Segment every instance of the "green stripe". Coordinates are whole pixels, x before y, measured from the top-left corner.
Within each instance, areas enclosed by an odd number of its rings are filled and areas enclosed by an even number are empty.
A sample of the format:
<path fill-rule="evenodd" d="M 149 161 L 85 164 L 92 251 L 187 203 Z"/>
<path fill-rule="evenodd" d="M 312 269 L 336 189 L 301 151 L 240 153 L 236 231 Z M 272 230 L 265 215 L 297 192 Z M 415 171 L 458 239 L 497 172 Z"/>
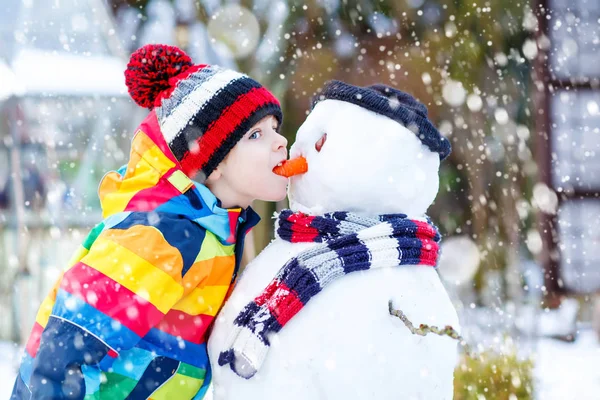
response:
<path fill-rule="evenodd" d="M 85 248 L 89 251 L 92 245 L 104 228 L 105 224 L 103 220 L 93 228 L 85 239 L 82 245 Z"/>
<path fill-rule="evenodd" d="M 133 389 L 138 381 L 116 373 L 107 372 L 103 372 L 106 378 L 106 381 L 100 385 L 100 399 L 125 399 Z"/>
<path fill-rule="evenodd" d="M 204 378 L 206 374 L 206 370 L 181 362 L 179 367 L 177 371 L 177 373 L 193 378 L 198 379 L 204 379 Z"/>
<path fill-rule="evenodd" d="M 200 251 L 195 261 L 196 262 L 205 260 L 219 256 L 230 256 L 235 254 L 235 245 L 225 245 L 221 244 L 218 238 L 211 232 L 207 230 L 205 237 L 201 246 Z"/>

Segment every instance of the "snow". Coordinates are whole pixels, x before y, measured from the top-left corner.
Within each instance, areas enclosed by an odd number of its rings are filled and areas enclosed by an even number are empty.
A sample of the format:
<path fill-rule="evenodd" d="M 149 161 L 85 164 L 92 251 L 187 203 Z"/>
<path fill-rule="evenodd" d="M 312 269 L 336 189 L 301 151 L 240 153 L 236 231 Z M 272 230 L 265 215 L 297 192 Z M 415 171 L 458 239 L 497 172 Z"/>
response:
<path fill-rule="evenodd" d="M 446 103 L 453 107 L 458 107 L 462 105 L 465 101 L 467 96 L 467 92 L 462 83 L 454 80 L 448 79 L 444 84 L 442 90 L 442 97 Z"/>
<path fill-rule="evenodd" d="M 523 53 L 525 57 L 531 60 L 535 59 L 538 53 L 538 49 L 537 44 L 535 40 L 529 39 L 524 42 L 522 49 Z"/>
<path fill-rule="evenodd" d="M 365 143 L 382 133 L 373 128 L 375 122 L 358 114 L 335 127 L 322 123 L 312 126 L 307 122 L 304 127 L 306 135 L 300 138 L 296 150 L 315 156 L 312 145 L 324 131 L 330 132 L 329 142 L 353 157 L 350 163 L 310 159 L 312 171 L 294 185 L 292 206 L 315 214 L 346 206 L 343 202 L 346 198 L 361 203 L 366 214 L 373 213 L 377 205 L 391 206 L 387 199 L 400 199 L 395 206 L 410 213 L 421 213 L 429 193 L 420 194 L 418 185 L 433 178 L 432 169 L 410 170 L 405 163 L 428 155 L 417 142 L 397 150 L 392 158 L 387 150 L 388 140 L 372 143 L 378 156 L 373 160 L 365 157 L 363 146 L 330 133 L 335 129 L 342 133 L 359 130 Z M 555 190 L 571 187 L 584 187 L 595 181 L 593 163 L 597 148 L 597 118 L 600 114 L 600 98 L 591 91 L 567 92 L 559 90 L 552 100 L 552 117 L 558 125 L 552 138 L 553 157 L 557 157 L 552 173 L 554 188 L 538 182 L 533 188 L 533 198 L 522 199 L 526 206 L 519 213 L 522 221 L 526 221 L 536 209 L 553 215 L 559 213 L 561 241 L 564 260 L 569 263 L 583 247 L 588 257 L 582 267 L 563 265 L 564 280 L 567 285 L 591 291 L 597 286 L 596 252 L 594 248 L 598 231 L 596 203 L 589 200 L 572 202 L 561 206 Z M 56 95 L 117 96 L 126 94 L 123 78 L 124 62 L 116 57 L 75 55 L 60 51 L 51 54 L 22 46 L 8 64 L 0 60 L 0 103 L 11 96 L 50 94 Z M 578 16 L 566 7 L 571 3 L 564 0 L 551 4 L 555 9 L 546 34 L 535 35 L 537 39 L 527 39 L 521 44 L 494 55 L 495 67 L 506 67 L 516 60 L 525 60 L 514 55 L 519 52 L 528 60 L 537 60 L 541 50 L 548 50 L 550 71 L 560 78 L 577 80 L 585 76 L 596 76 L 598 56 L 595 52 L 598 42 L 595 0 L 583 0 L 591 9 Z M 545 400 L 572 399 L 596 399 L 600 390 L 600 342 L 591 330 L 582 330 L 574 344 L 540 338 L 536 345 L 535 370 L 537 398 Z M 451 107 L 466 107 L 473 113 L 482 112 L 496 121 L 494 128 L 511 134 L 503 137 L 514 139 L 513 132 L 517 121 L 513 108 L 502 98 L 509 93 L 501 79 L 490 83 L 497 93 L 473 91 L 467 80 L 428 68 L 428 72 L 419 73 L 426 88 L 430 89 Z M 262 0 L 251 12 L 244 9 L 244 13 L 270 15 L 268 31 L 260 45 L 255 30 L 255 17 L 250 18 L 253 28 L 227 38 L 236 42 L 237 56 L 253 53 L 258 60 L 276 59 L 286 51 L 280 36 L 286 26 L 281 21 L 288 15 L 279 9 L 283 4 Z M 189 54 L 198 62 L 217 63 L 236 69 L 234 56 L 220 43 L 211 44 L 205 24 L 195 22 L 196 0 L 175 0 L 179 15 L 189 26 Z M 134 40 L 141 14 L 138 8 L 130 9 L 133 20 L 121 26 L 131 28 L 123 37 L 123 42 L 136 45 L 152 41 L 174 42 L 175 13 L 167 0 L 152 0 L 147 9 L 148 21 L 139 33 L 140 40 Z M 445 240 L 446 262 L 443 257 L 440 273 L 454 283 L 467 282 L 476 269 L 475 252 L 468 253 L 466 247 L 451 248 L 452 240 Z M 537 333 L 569 334 L 578 314 L 566 302 L 560 310 L 541 314 Z M 8 398 L 16 372 L 20 350 L 13 344 L 0 341 L 0 399 Z M 470 124 L 468 113 L 446 112 L 438 116 L 447 119 L 439 124 L 440 130 L 458 140 Z M 360 39 L 340 25 L 334 52 L 341 58 L 349 57 L 364 47 Z M 501 134 L 492 133 L 492 138 L 481 147 L 491 162 L 509 161 L 510 151 L 499 139 Z M 355 362 L 332 350 L 321 358 L 324 381 L 327 375 Z M 462 41 L 464 26 L 452 16 L 448 22 L 436 22 L 442 36 Z M 398 29 L 383 16 L 361 11 L 377 34 Z M 265 258 L 275 267 L 297 250 L 272 246 Z M 538 17 L 526 4 L 522 9 L 522 27 L 529 32 L 538 32 Z M 544 249 L 539 231 L 532 229 L 527 232 L 526 245 L 532 254 L 539 255 Z M 314 331 L 296 330 L 301 340 L 324 341 L 316 344 L 323 350 L 328 342 L 320 335 L 323 331 L 316 327 Z M 358 304 L 350 313 L 354 324 L 361 324 L 370 318 L 368 304 Z M 341 296 L 340 304 L 349 305 L 342 297 L 353 290 L 352 285 L 359 289 L 364 282 L 350 282 L 337 291 L 333 288 L 330 297 Z M 317 172 L 322 169 L 330 170 L 339 184 L 339 191 L 333 193 L 322 189 L 331 183 Z M 215 15 L 221 6 L 220 0 L 201 0 L 207 16 Z M 528 128 L 519 124 L 516 132 L 523 147 L 530 146 Z M 364 166 L 375 161 L 394 173 L 374 174 Z M 70 14 L 63 27 L 79 30 L 85 21 L 76 16 L 71 20 Z M 221 35 L 229 23 L 217 18 L 211 29 Z M 345 111 L 343 106 L 324 108 L 322 112 L 333 120 L 336 113 Z M 519 167 L 521 173 L 527 165 L 536 166 L 528 149 Z M 407 0 L 407 4 L 414 9 L 428 6 L 424 0 Z M 331 0 L 326 7 L 329 13 L 336 14 L 341 2 Z M 368 353 L 374 349 L 368 344 L 351 348 Z M 329 327 L 333 317 L 325 314 L 319 321 Z M 265 283 L 274 274 L 268 269 L 261 269 Z M 446 19 L 448 12 L 432 6 L 436 14 Z M 385 194 L 372 189 L 383 185 L 390 191 Z M 457 264 L 454 253 L 465 257 L 462 265 Z M 582 121 L 581 132 L 573 127 L 574 121 Z M 281 345 L 293 340 L 282 335 L 279 339 Z M 293 82 L 293 76 L 287 73 L 281 78 Z M 364 189 L 364 193 L 356 193 L 357 182 Z M 377 366 L 383 361 L 376 357 L 372 364 Z M 303 54 L 302 48 L 294 47 L 296 54 Z M 498 69 L 510 77 L 510 69 Z M 438 87 L 438 74 L 442 75 L 442 86 Z M 11 30 L 11 35 L 23 35 L 18 30 Z M 302 358 L 303 349 L 298 349 L 298 358 Z M 550 318 L 555 314 L 561 317 L 557 321 Z M 342 324 L 340 329 L 353 329 Z M 499 179 L 504 171 L 496 171 Z M 305 54 L 314 58 L 309 49 Z M 256 291 L 261 286 L 254 282 Z M 302 319 L 292 323 L 302 324 Z M 356 385 L 368 387 L 369 383 Z M 56 25 L 57 20 L 48 16 Z M 511 23 L 520 20 L 511 18 Z"/>
<path fill-rule="evenodd" d="M 8 98 L 13 95 L 23 94 L 23 89 L 16 80 L 14 72 L 11 69 L 7 64 L 0 60 L 0 102 Z"/>
<path fill-rule="evenodd" d="M 536 399 L 543 400 L 562 400 L 566 399 L 593 400 L 597 399 L 600 392 L 600 343 L 598 336 L 590 330 L 583 330 L 573 344 L 550 339 L 542 339 L 538 344 L 534 373 L 536 380 L 537 394 Z"/>
<path fill-rule="evenodd" d="M 479 95 L 474 93 L 470 94 L 467 98 L 467 105 L 470 111 L 475 112 L 477 112 L 481 110 L 483 106 L 483 101 Z"/>
<path fill-rule="evenodd" d="M 470 284 L 479 267 L 481 256 L 480 252 L 475 242 L 467 235 L 455 235 L 443 240 L 441 246 L 441 253 L 438 265 L 438 270 L 443 279 L 456 285 L 466 285 Z"/>
<path fill-rule="evenodd" d="M 575 342 L 569 343 L 551 339 L 540 339 L 537 346 L 534 371 L 536 396 L 536 400 L 563 400 L 567 399 L 590 400 L 596 400 L 600 389 L 600 340 L 592 330 L 582 329 Z M 16 376 L 15 367 L 20 356 L 17 346 L 10 342 L 0 342 L 0 383 L 0 399 L 8 399 L 12 390 L 12 384 Z M 209 392 L 205 400 L 212 400 L 212 393 Z"/>
<path fill-rule="evenodd" d="M 0 383 L 0 399 L 9 399 L 17 373 L 17 369 L 21 354 L 17 345 L 11 342 L 0 341 Z"/>
<path fill-rule="evenodd" d="M 227 43 L 235 58 L 244 58 L 256 51 L 260 40 L 260 25 L 255 15 L 249 9 L 237 4 L 230 4 L 224 6 L 214 15 L 210 19 L 207 28 L 210 36 L 218 41 Z"/>
<path fill-rule="evenodd" d="M 122 60 L 116 57 L 96 56 L 78 56 L 63 52 L 52 53 L 31 49 L 22 49 L 15 55 L 11 66 L 17 81 L 23 88 L 25 94 L 80 95 L 116 96 L 123 95 L 127 92 L 123 76 L 126 65 Z"/>
<path fill-rule="evenodd" d="M 531 335 L 539 334 L 540 336 L 553 337 L 567 336 L 573 333 L 579 309 L 579 303 L 576 299 L 568 298 L 562 301 L 561 305 L 558 309 L 548 310 L 541 312 L 533 306 L 523 307 L 519 316 L 515 320 L 516 327 L 522 332 Z"/>

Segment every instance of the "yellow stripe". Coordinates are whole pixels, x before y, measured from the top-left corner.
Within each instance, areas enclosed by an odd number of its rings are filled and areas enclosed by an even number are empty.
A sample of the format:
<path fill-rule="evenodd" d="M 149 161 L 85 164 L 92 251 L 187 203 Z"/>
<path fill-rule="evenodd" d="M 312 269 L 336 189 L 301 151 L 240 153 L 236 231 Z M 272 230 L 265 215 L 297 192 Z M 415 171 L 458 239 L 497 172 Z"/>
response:
<path fill-rule="evenodd" d="M 151 395 L 150 399 L 155 400 L 170 400 L 174 398 L 185 399 L 193 399 L 202 386 L 204 379 L 197 379 L 177 373 L 155 392 Z"/>
<path fill-rule="evenodd" d="M 69 268 L 66 269 L 68 269 L 74 265 L 81 260 L 84 256 L 88 254 L 88 249 L 87 249 L 81 245 L 80 245 L 69 261 L 68 264 Z"/>
<path fill-rule="evenodd" d="M 36 322 L 44 328 L 45 328 L 53 307 L 55 303 L 55 296 L 48 295 L 44 300 L 41 305 L 36 316 Z"/>
<path fill-rule="evenodd" d="M 104 218 L 122 211 L 124 210 L 131 199 L 136 193 L 134 192 L 126 193 L 122 193 L 120 189 L 123 178 L 115 171 L 111 171 L 103 177 L 100 183 L 98 191 L 100 199 L 102 205 L 103 217 Z"/>
<path fill-rule="evenodd" d="M 129 250 L 135 254 L 171 276 L 175 281 L 180 282 L 183 265 L 183 259 L 178 249 L 167 242 L 160 230 L 153 226 L 135 225 L 127 229 L 111 229 L 106 231 L 101 235 L 105 238 Z"/>
<path fill-rule="evenodd" d="M 140 131 L 152 144 L 152 146 L 148 148 L 143 152 L 139 152 L 147 163 L 153 167 L 158 170 L 157 172 L 165 173 L 176 165 L 161 151 L 159 147 L 154 144 L 147 136 Z"/>
<path fill-rule="evenodd" d="M 180 170 L 176 170 L 172 175 L 167 178 L 170 183 L 182 193 L 184 193 L 193 186 L 193 182 Z"/>
<path fill-rule="evenodd" d="M 99 271 L 151 303 L 162 312 L 166 314 L 171 307 L 180 299 L 183 293 L 183 287 L 168 274 L 126 248 L 105 238 L 104 235 L 100 235 L 92 247 L 91 251 L 82 261 L 87 265 Z"/>
<path fill-rule="evenodd" d="M 163 173 L 168 171 L 175 165 L 154 143 L 146 134 L 138 130 L 133 140 L 130 158 L 125 175 L 122 178 L 117 172 L 113 171 L 106 174 L 102 180 L 99 187 L 99 195 L 102 203 L 103 213 L 104 217 L 123 211 L 127 206 L 130 201 L 139 191 L 156 185 Z"/>
<path fill-rule="evenodd" d="M 55 282 L 52 288 L 49 293 L 43 301 L 40 307 L 36 316 L 36 320 L 41 326 L 45 328 L 49 317 L 56 300 L 56 296 L 59 288 L 62 282 L 64 275 L 63 271 Z"/>
<path fill-rule="evenodd" d="M 229 287 L 230 286 L 209 286 L 201 288 L 196 288 L 173 307 L 174 310 L 178 310 L 186 313 L 190 315 L 198 315 L 203 314 L 213 316 L 215 316 L 222 304 Z"/>
<path fill-rule="evenodd" d="M 230 256 L 235 254 L 235 245 L 225 245 L 221 244 L 216 236 L 210 231 L 206 231 L 206 234 L 195 262 L 203 261 L 214 257 L 223 256 Z"/>

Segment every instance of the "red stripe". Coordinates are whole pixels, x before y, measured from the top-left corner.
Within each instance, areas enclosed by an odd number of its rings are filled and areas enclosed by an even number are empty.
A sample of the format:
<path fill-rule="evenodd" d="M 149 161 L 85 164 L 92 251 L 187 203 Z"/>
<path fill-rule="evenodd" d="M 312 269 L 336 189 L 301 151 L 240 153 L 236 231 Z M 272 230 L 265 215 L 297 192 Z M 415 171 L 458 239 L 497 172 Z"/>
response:
<path fill-rule="evenodd" d="M 241 123 L 247 119 L 258 109 L 267 104 L 278 102 L 266 88 L 262 87 L 260 88 L 254 88 L 248 92 L 240 96 L 230 107 L 223 111 L 217 120 L 209 126 L 204 135 L 197 139 L 197 143 L 199 146 L 199 152 L 187 152 L 181 162 L 182 169 L 185 171 L 196 171 L 201 170 L 213 154 L 221 145 L 226 138 L 238 128 Z"/>
<path fill-rule="evenodd" d="M 29 355 L 34 359 L 39 348 L 42 333 L 44 329 L 39 323 L 35 322 L 31 332 L 30 336 L 26 345 L 26 350 Z"/>
<path fill-rule="evenodd" d="M 292 243 L 309 242 L 314 242 L 315 240 L 314 239 L 318 236 L 318 232 L 315 228 L 314 232 L 296 232 L 292 227 L 292 234 L 291 241 Z"/>
<path fill-rule="evenodd" d="M 69 293 L 78 297 L 104 314 L 119 322 L 142 338 L 152 326 L 162 319 L 163 315 L 153 304 L 132 292 L 128 289 L 95 269 L 79 262 L 65 273 L 61 283 L 61 288 Z"/>
<path fill-rule="evenodd" d="M 420 239 L 422 244 L 420 256 L 420 264 L 435 266 L 437 263 L 439 246 L 436 242 L 430 239 Z"/>
<path fill-rule="evenodd" d="M 422 238 L 431 238 L 435 237 L 436 232 L 435 231 L 428 223 L 421 221 L 416 220 L 412 220 L 412 222 L 416 225 L 417 229 L 416 236 L 421 239 Z"/>
<path fill-rule="evenodd" d="M 237 211 L 228 210 L 229 223 L 230 227 L 230 235 L 228 239 L 227 240 L 228 243 L 234 243 L 236 242 L 236 238 L 235 233 L 236 235 L 237 229 L 238 219 L 241 212 Z"/>
<path fill-rule="evenodd" d="M 295 315 L 299 312 L 303 305 L 296 293 L 288 288 L 284 283 L 280 283 L 273 295 L 266 303 L 267 306 L 271 313 L 277 320 L 280 325 L 283 326 Z"/>
<path fill-rule="evenodd" d="M 140 125 L 138 129 L 144 132 L 156 145 L 161 151 L 167 157 L 179 167 L 180 166 L 178 161 L 173 154 L 163 136 L 162 135 L 156 114 L 153 109 L 146 118 Z"/>
<path fill-rule="evenodd" d="M 437 262 L 439 246 L 432 238 L 435 236 L 436 232 L 429 224 L 422 221 L 415 220 L 411 221 L 416 225 L 417 229 L 416 236 L 421 241 L 422 245 L 420 255 L 420 264 L 435 266 Z"/>
<path fill-rule="evenodd" d="M 134 195 L 128 203 L 124 211 L 153 211 L 161 205 L 171 200 L 175 197 L 180 196 L 181 192 L 176 188 L 166 179 L 161 179 L 156 185 L 139 191 Z M 167 176 L 168 173 L 164 175 Z"/>
<path fill-rule="evenodd" d="M 289 217 L 289 221 L 295 224 L 294 225 L 293 227 L 298 224 L 302 225 L 303 226 L 310 226 L 313 220 L 314 222 L 315 217 L 307 214 L 302 213 L 298 212 L 300 213 L 294 213 Z"/>
<path fill-rule="evenodd" d="M 156 327 L 158 329 L 173 336 L 180 337 L 184 340 L 197 344 L 202 344 L 205 340 L 205 333 L 215 317 L 203 314 L 197 315 L 190 315 L 182 311 L 176 310 L 170 310 Z"/>
<path fill-rule="evenodd" d="M 257 297 L 254 301 L 259 307 L 264 305 L 275 292 L 279 287 L 279 281 L 274 280 L 270 283 L 269 284 L 264 290 L 261 295 Z"/>
<path fill-rule="evenodd" d="M 315 218 L 314 216 L 310 216 L 306 214 L 301 213 L 297 213 L 292 215 L 289 219 L 292 223 L 291 228 L 292 232 L 291 243 L 306 242 L 313 242 L 319 233 L 317 228 L 312 227 L 311 225 Z"/>

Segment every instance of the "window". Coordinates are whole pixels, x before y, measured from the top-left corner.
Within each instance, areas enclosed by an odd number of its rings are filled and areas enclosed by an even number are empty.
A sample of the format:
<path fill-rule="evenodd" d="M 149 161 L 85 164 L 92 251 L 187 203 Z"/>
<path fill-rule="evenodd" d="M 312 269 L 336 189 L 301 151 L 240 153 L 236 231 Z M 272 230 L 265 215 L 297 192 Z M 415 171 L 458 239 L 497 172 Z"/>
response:
<path fill-rule="evenodd" d="M 600 253 L 598 245 L 600 240 L 600 142 L 600 89 L 597 83 L 600 77 L 600 0 L 545 0 L 541 3 L 547 5 L 546 13 L 539 16 L 539 21 L 551 43 L 548 49 L 549 62 L 543 66 L 545 76 L 549 78 L 545 93 L 547 97 L 544 128 L 549 133 L 549 143 L 545 143 L 551 164 L 542 157 L 540 165 L 547 170 L 542 175 L 544 182 L 560 194 L 561 200 L 557 216 L 544 215 L 542 232 L 550 255 L 546 261 L 546 285 L 551 292 L 564 292 L 589 293 L 600 289 Z M 558 230 L 558 241 L 550 234 L 555 226 Z M 556 252 L 560 255 L 559 260 L 551 256 Z"/>
<path fill-rule="evenodd" d="M 600 253 L 598 249 L 600 245 L 600 201 L 593 199 L 584 199 L 582 200 L 573 200 L 566 202 L 560 207 L 558 219 L 561 257 L 560 269 L 563 282 L 568 289 L 580 293 L 590 293 L 600 288 Z"/>
<path fill-rule="evenodd" d="M 555 188 L 569 188 L 589 191 L 594 190 L 600 190 L 600 91 L 580 90 L 576 92 L 559 91 L 552 97 L 552 144 L 553 166 L 552 180 Z"/>
<path fill-rule="evenodd" d="M 598 21 L 600 17 L 600 2 L 596 0 L 550 0 L 549 5 L 552 11 L 552 17 L 548 22 L 548 33 L 552 43 L 550 55 L 551 71 L 557 78 L 567 80 L 600 77 L 600 51 L 600 26 Z"/>

